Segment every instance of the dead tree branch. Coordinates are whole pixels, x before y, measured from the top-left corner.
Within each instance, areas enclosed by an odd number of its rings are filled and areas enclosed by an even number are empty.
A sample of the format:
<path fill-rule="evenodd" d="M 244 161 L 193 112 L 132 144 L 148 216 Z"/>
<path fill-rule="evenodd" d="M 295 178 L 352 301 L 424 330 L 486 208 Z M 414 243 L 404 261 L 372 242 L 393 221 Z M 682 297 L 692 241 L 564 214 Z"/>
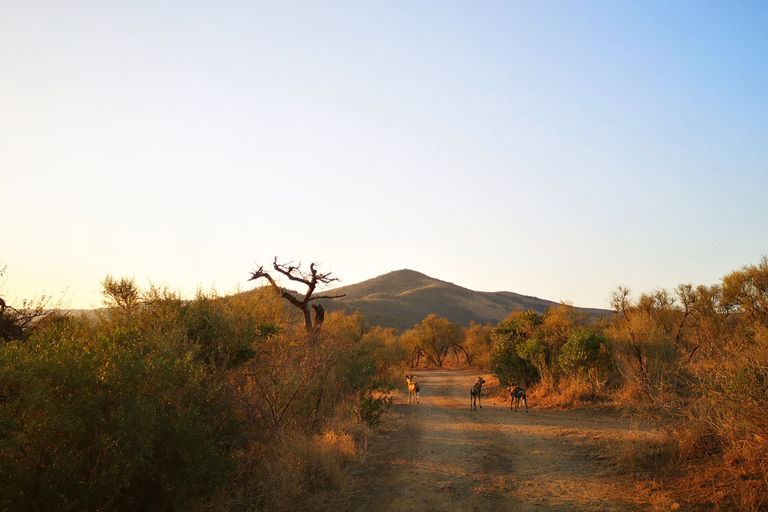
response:
<path fill-rule="evenodd" d="M 320 305 L 311 305 L 314 312 L 314 322 L 310 308 L 310 301 L 320 299 L 331 299 L 343 297 L 345 294 L 312 296 L 318 285 L 327 285 L 340 280 L 332 276 L 331 272 L 322 273 L 318 271 L 315 263 L 310 264 L 309 272 L 301 270 L 301 264 L 296 265 L 292 263 L 279 263 L 276 256 L 273 263 L 274 270 L 294 282 L 300 283 L 306 286 L 307 290 L 303 298 L 299 298 L 289 291 L 281 288 L 269 272 L 264 270 L 263 266 L 252 272 L 249 281 L 265 278 L 277 293 L 302 312 L 306 329 L 311 336 L 318 333 L 324 320 L 324 308 Z"/>

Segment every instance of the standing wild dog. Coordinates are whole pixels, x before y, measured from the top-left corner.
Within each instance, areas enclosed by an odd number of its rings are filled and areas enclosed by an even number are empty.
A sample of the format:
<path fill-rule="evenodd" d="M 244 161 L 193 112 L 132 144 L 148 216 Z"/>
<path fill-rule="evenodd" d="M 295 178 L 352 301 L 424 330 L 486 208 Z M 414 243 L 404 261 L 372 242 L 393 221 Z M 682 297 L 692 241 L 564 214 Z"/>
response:
<path fill-rule="evenodd" d="M 510 409 L 518 410 L 521 398 L 525 406 L 526 412 L 527 414 L 528 410 L 526 395 L 526 391 L 523 387 L 517 386 L 509 386 L 508 384 L 507 388 L 511 395 L 511 400 Z"/>
<path fill-rule="evenodd" d="M 482 408 L 480 399 L 482 386 L 485 382 L 481 376 L 478 376 L 474 385 L 470 389 L 470 410 L 477 410 L 478 404 Z"/>
<path fill-rule="evenodd" d="M 414 382 L 414 375 L 406 375 L 406 379 L 408 387 L 408 399 L 407 403 L 412 403 L 412 396 L 416 404 L 420 403 L 419 402 L 419 395 L 420 387 L 418 383 Z"/>

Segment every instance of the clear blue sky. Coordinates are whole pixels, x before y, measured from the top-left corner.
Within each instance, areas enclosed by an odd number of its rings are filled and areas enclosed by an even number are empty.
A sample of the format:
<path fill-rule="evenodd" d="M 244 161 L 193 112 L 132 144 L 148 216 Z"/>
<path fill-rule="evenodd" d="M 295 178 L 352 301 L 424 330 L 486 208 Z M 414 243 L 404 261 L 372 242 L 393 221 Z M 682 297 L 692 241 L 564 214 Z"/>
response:
<path fill-rule="evenodd" d="M 44 294 L 63 296 L 70 307 L 100 307 L 100 282 L 106 275 L 135 277 L 139 285 L 164 284 L 190 298 L 198 287 L 229 293 L 248 284 L 249 270 L 274 258 L 317 263 L 350 285 L 404 267 L 475 290 L 516 292 L 580 306 L 608 307 L 609 293 L 621 284 L 638 293 L 685 283 L 713 285 L 723 276 L 768 254 L 768 2 L 688 1 L 352 1 L 346 2 L 5 0 L 0 7 L 0 265 L 8 267 L 0 291 L 9 302 Z"/>

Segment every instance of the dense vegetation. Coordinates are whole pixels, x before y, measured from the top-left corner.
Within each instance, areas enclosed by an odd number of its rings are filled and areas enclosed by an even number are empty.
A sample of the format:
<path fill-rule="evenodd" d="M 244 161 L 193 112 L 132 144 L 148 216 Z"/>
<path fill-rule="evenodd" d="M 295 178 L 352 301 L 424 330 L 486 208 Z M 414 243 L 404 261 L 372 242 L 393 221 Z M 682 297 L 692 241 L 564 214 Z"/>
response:
<path fill-rule="evenodd" d="M 525 385 L 537 406 L 569 406 L 599 404 L 657 420 L 667 433 L 652 444 L 634 446 L 617 455 L 628 470 L 655 479 L 664 474 L 667 489 L 679 488 L 682 502 L 757 511 L 768 504 L 768 257 L 735 271 L 713 286 L 680 285 L 674 290 L 656 290 L 633 297 L 628 289 L 618 288 L 611 297 L 614 315 L 597 319 L 563 303 L 543 313 L 515 311 L 499 324 L 461 326 L 431 314 L 405 333 L 370 325 L 362 314 L 328 313 L 321 329 L 307 329 L 302 315 L 269 286 L 224 297 L 203 291 L 190 301 L 162 288 L 139 289 L 133 280 L 108 277 L 102 283 L 106 308 L 95 318 L 45 313 L 44 307 L 0 307 L 0 510 L 288 510 L 344 507 L 351 466 L 391 401 L 392 386 L 402 386 L 406 366 L 459 364 L 489 369 L 502 383 Z"/>
<path fill-rule="evenodd" d="M 365 327 L 363 318 L 329 315 L 325 331 L 310 340 L 299 319 L 270 288 L 223 297 L 203 292 L 189 302 L 164 289 L 139 290 L 132 280 L 107 277 L 103 283 L 106 309 L 95 319 L 50 314 L 0 343 L 0 503 L 0 510 L 280 510 L 297 509 L 344 498 L 345 471 L 365 437 L 364 425 L 375 425 L 389 402 L 388 391 L 402 357 L 392 353 L 387 344 L 393 333 Z M 4 310 L 6 324 L 22 317 L 18 310 Z"/>
<path fill-rule="evenodd" d="M 724 509 L 765 510 L 768 504 L 768 258 L 763 257 L 759 264 L 746 266 L 723 277 L 720 284 L 709 286 L 680 285 L 673 291 L 658 289 L 633 299 L 629 290 L 619 287 L 611 297 L 615 314 L 609 319 L 591 321 L 567 306 L 550 309 L 547 313 L 517 312 L 493 328 L 491 368 L 501 381 L 530 385 L 538 403 L 569 404 L 603 402 L 652 418 L 665 428 L 667 435 L 652 446 L 638 446 L 624 462 L 634 471 L 647 471 L 650 478 L 667 477 L 667 486 L 679 488 L 680 500 L 709 509 L 716 504 Z"/>

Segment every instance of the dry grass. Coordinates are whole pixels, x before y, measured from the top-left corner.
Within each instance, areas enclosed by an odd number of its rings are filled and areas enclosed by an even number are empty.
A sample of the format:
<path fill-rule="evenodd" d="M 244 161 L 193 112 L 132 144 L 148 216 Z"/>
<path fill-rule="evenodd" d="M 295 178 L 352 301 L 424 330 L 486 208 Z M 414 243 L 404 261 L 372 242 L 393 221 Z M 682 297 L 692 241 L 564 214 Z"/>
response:
<path fill-rule="evenodd" d="M 756 512 L 768 510 L 768 481 L 766 477 L 766 463 L 768 459 L 764 453 L 759 455 L 752 451 L 730 451 L 721 455 L 682 462 L 671 468 L 669 473 L 665 475 L 656 468 L 655 475 L 648 475 L 646 482 L 657 481 L 661 473 L 663 480 L 663 488 L 677 500 L 686 510 L 705 511 L 733 511 Z"/>
<path fill-rule="evenodd" d="M 610 460 L 618 472 L 634 474 L 646 474 L 650 475 L 667 473 L 672 467 L 675 456 L 675 441 L 666 431 L 641 431 L 637 430 L 631 432 L 619 439 L 606 440 L 601 447 L 601 453 Z"/>
<path fill-rule="evenodd" d="M 543 380 L 527 389 L 527 398 L 529 406 L 548 408 L 572 409 L 583 407 L 597 408 L 613 406 L 612 396 L 606 388 L 584 380 L 575 379 L 562 379 L 556 386 L 550 381 Z M 508 402 L 511 400 L 507 387 L 500 384 L 497 378 L 492 375 L 485 375 L 486 383 L 483 388 L 483 395 Z"/>
<path fill-rule="evenodd" d="M 736 444 L 723 444 L 722 440 L 716 438 L 712 433 L 694 426 L 693 428 L 678 428 L 675 434 L 677 454 L 680 465 L 677 478 L 670 480 L 670 488 L 675 490 L 683 502 L 703 510 L 736 510 L 749 512 L 768 511 L 768 445 L 760 438 L 744 440 Z"/>
<path fill-rule="evenodd" d="M 668 510 L 673 507 L 688 511 L 723 511 L 768 512 L 768 438 L 762 434 L 765 427 L 755 424 L 750 435 L 731 424 L 732 418 L 718 414 L 707 401 L 686 401 L 670 393 L 659 392 L 651 396 L 637 384 L 609 390 L 575 379 L 560 381 L 556 387 L 551 382 L 543 381 L 528 389 L 528 401 L 533 407 L 574 408 L 608 407 L 647 421 L 652 420 L 661 428 L 650 430 L 639 429 L 622 436 L 603 439 L 599 448 L 602 457 L 609 462 L 615 472 L 626 475 L 637 483 L 639 489 L 645 489 L 655 510 Z M 500 400 L 509 400 L 508 391 L 493 378 L 489 378 L 488 395 Z"/>
<path fill-rule="evenodd" d="M 639 486 L 658 498 L 657 509 L 668 510 L 669 503 L 678 503 L 683 510 L 702 511 L 726 511 L 765 512 L 768 508 L 768 444 L 759 436 L 735 445 L 727 443 L 705 424 L 690 419 L 678 419 L 669 429 L 650 432 L 637 431 L 619 440 L 606 440 L 601 447 L 601 453 L 609 459 L 617 472 L 633 475 Z"/>
<path fill-rule="evenodd" d="M 357 455 L 367 441 L 368 433 L 363 429 L 350 424 L 351 431 L 330 430 L 320 435 L 312 436 L 296 433 L 284 433 L 282 439 L 269 446 L 258 445 L 248 452 L 243 452 L 236 457 L 237 465 L 236 478 L 214 496 L 198 506 L 197 512 L 254 512 L 264 510 L 272 512 L 285 512 L 302 510 L 327 511 L 343 509 L 348 503 L 352 482 L 350 470 Z"/>
<path fill-rule="evenodd" d="M 552 381 L 543 380 L 528 390 L 528 397 L 529 403 L 534 403 L 538 406 L 569 409 L 586 406 L 591 406 L 607 402 L 610 398 L 605 388 L 594 383 L 581 379 L 572 378 L 560 380 L 555 386 Z"/>

